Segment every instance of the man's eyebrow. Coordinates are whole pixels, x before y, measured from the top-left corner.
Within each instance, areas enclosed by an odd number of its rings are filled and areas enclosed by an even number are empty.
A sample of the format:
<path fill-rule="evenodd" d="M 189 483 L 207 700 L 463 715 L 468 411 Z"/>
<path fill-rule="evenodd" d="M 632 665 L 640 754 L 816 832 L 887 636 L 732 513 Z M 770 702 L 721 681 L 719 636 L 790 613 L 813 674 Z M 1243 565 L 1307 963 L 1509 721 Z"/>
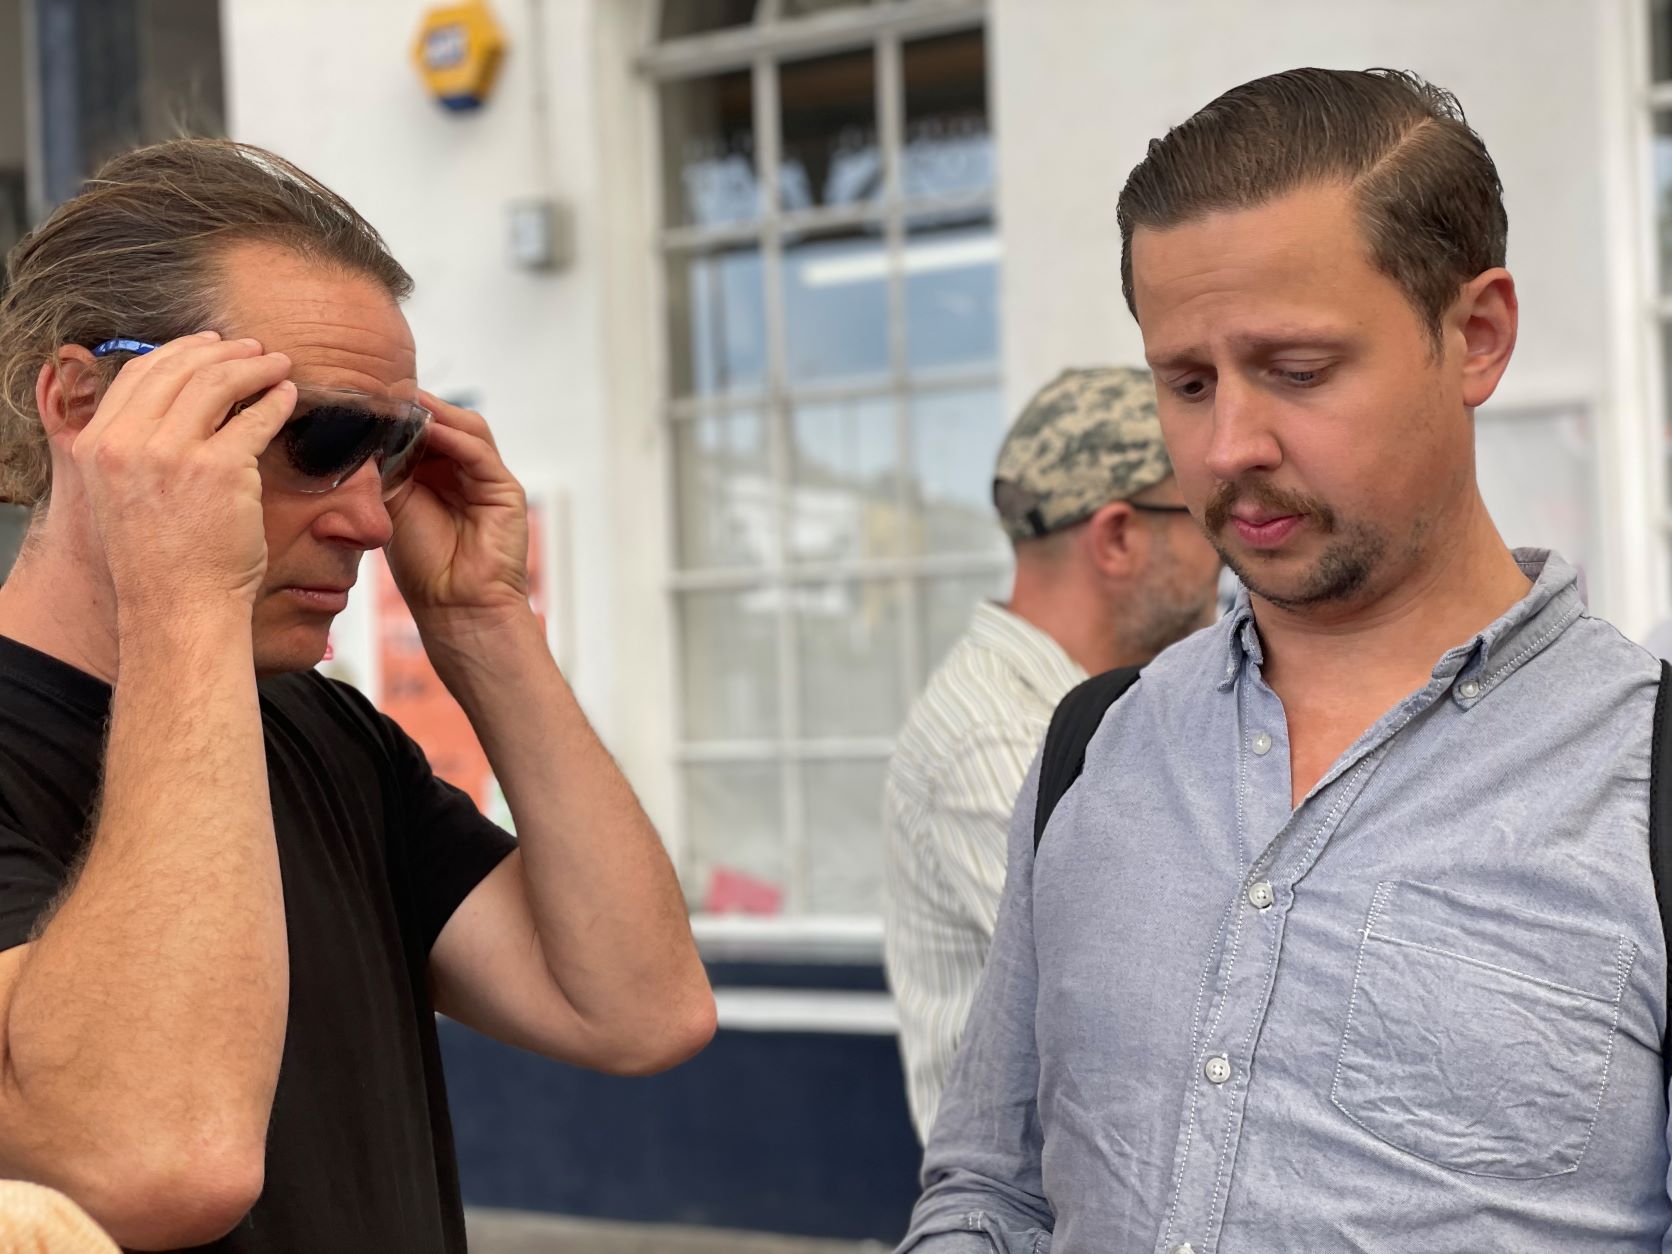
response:
<path fill-rule="evenodd" d="M 1264 357 L 1295 349 L 1321 349 L 1340 351 L 1352 343 L 1352 336 L 1345 331 L 1333 328 L 1311 328 L 1296 327 L 1228 336 L 1228 342 L 1240 357 Z M 1164 370 L 1201 365 L 1211 360 L 1211 353 L 1202 346 L 1194 345 L 1164 346 L 1145 357 L 1153 370 Z"/>

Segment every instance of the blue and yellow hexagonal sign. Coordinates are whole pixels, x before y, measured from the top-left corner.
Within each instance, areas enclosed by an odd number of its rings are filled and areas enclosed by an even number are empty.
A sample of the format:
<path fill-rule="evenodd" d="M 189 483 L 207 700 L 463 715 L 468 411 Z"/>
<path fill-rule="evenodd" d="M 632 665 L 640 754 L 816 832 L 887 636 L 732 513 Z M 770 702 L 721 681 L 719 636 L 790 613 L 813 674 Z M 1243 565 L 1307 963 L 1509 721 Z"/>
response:
<path fill-rule="evenodd" d="M 425 13 L 413 51 L 413 58 L 429 92 L 446 108 L 462 111 L 479 107 L 490 93 L 505 46 L 504 36 L 487 5 L 480 0 L 434 8 Z"/>

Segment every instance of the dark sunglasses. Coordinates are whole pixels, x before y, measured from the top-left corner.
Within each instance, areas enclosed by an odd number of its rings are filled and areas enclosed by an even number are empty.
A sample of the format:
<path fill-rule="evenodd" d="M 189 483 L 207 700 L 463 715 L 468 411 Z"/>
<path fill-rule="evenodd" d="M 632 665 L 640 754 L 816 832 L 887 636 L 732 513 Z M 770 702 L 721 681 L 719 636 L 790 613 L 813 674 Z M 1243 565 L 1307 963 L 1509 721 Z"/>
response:
<path fill-rule="evenodd" d="M 258 459 L 265 480 L 290 491 L 312 494 L 328 492 L 346 482 L 368 461 L 374 461 L 379 470 L 382 496 L 387 501 L 407 483 L 420 457 L 431 414 L 417 403 L 350 390 L 298 386 L 295 410 Z M 155 343 L 121 338 L 104 341 L 91 350 L 95 357 L 108 357 L 118 353 L 145 354 L 157 348 Z M 232 408 L 229 418 L 253 402 L 254 398 Z"/>

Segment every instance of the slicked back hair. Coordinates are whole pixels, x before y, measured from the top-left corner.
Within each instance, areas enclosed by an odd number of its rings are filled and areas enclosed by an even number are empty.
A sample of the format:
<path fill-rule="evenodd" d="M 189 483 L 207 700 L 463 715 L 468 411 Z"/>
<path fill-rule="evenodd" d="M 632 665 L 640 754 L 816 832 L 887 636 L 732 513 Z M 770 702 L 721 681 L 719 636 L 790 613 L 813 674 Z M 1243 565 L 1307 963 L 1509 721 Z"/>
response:
<path fill-rule="evenodd" d="M 397 302 L 409 294 L 413 283 L 372 226 L 344 199 L 288 161 L 260 148 L 221 139 L 179 139 L 130 151 L 112 159 L 13 249 L 7 260 L 7 287 L 0 305 L 0 500 L 31 506 L 45 501 L 51 487 L 48 443 L 35 402 L 36 377 L 63 345 L 95 346 L 106 339 L 133 335 L 159 342 L 218 327 L 222 263 L 230 246 L 265 242 L 286 248 L 305 260 L 372 279 Z M 118 364 L 100 361 L 99 368 L 113 376 Z"/>
<path fill-rule="evenodd" d="M 1454 96 L 1409 72 L 1386 69 L 1352 71 L 1300 68 L 1253 80 L 1223 94 L 1149 146 L 1146 156 L 1130 174 L 1116 210 L 1122 241 L 1122 287 L 1128 307 L 1136 317 L 1131 245 L 1135 228 L 1167 229 L 1219 212 L 1254 208 L 1302 187 L 1340 184 L 1352 193 L 1373 264 L 1401 287 L 1439 347 L 1444 316 L 1464 283 L 1506 261 L 1507 220 L 1497 168 Z"/>

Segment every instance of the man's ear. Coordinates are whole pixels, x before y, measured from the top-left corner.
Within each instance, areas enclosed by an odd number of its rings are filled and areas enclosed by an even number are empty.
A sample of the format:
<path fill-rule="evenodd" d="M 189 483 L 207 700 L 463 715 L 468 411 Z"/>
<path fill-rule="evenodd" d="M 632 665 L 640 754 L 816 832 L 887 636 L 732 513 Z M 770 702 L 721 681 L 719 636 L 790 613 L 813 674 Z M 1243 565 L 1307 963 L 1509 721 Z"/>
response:
<path fill-rule="evenodd" d="M 1122 578 L 1132 575 L 1141 559 L 1137 550 L 1143 543 L 1134 509 L 1125 501 L 1112 501 L 1092 514 L 1086 527 L 1084 540 L 1093 564 L 1099 572 L 1107 576 Z"/>
<path fill-rule="evenodd" d="M 1473 408 L 1485 403 L 1492 395 L 1508 365 L 1515 346 L 1518 329 L 1518 302 L 1513 278 L 1506 269 L 1495 268 L 1484 272 L 1464 286 L 1451 314 L 1461 332 L 1464 352 L 1462 363 L 1462 387 L 1464 404 Z"/>
<path fill-rule="evenodd" d="M 43 365 L 37 379 L 36 406 L 49 440 L 72 439 L 92 418 L 100 396 L 102 376 L 90 351 L 78 345 L 60 346 L 53 360 Z"/>

